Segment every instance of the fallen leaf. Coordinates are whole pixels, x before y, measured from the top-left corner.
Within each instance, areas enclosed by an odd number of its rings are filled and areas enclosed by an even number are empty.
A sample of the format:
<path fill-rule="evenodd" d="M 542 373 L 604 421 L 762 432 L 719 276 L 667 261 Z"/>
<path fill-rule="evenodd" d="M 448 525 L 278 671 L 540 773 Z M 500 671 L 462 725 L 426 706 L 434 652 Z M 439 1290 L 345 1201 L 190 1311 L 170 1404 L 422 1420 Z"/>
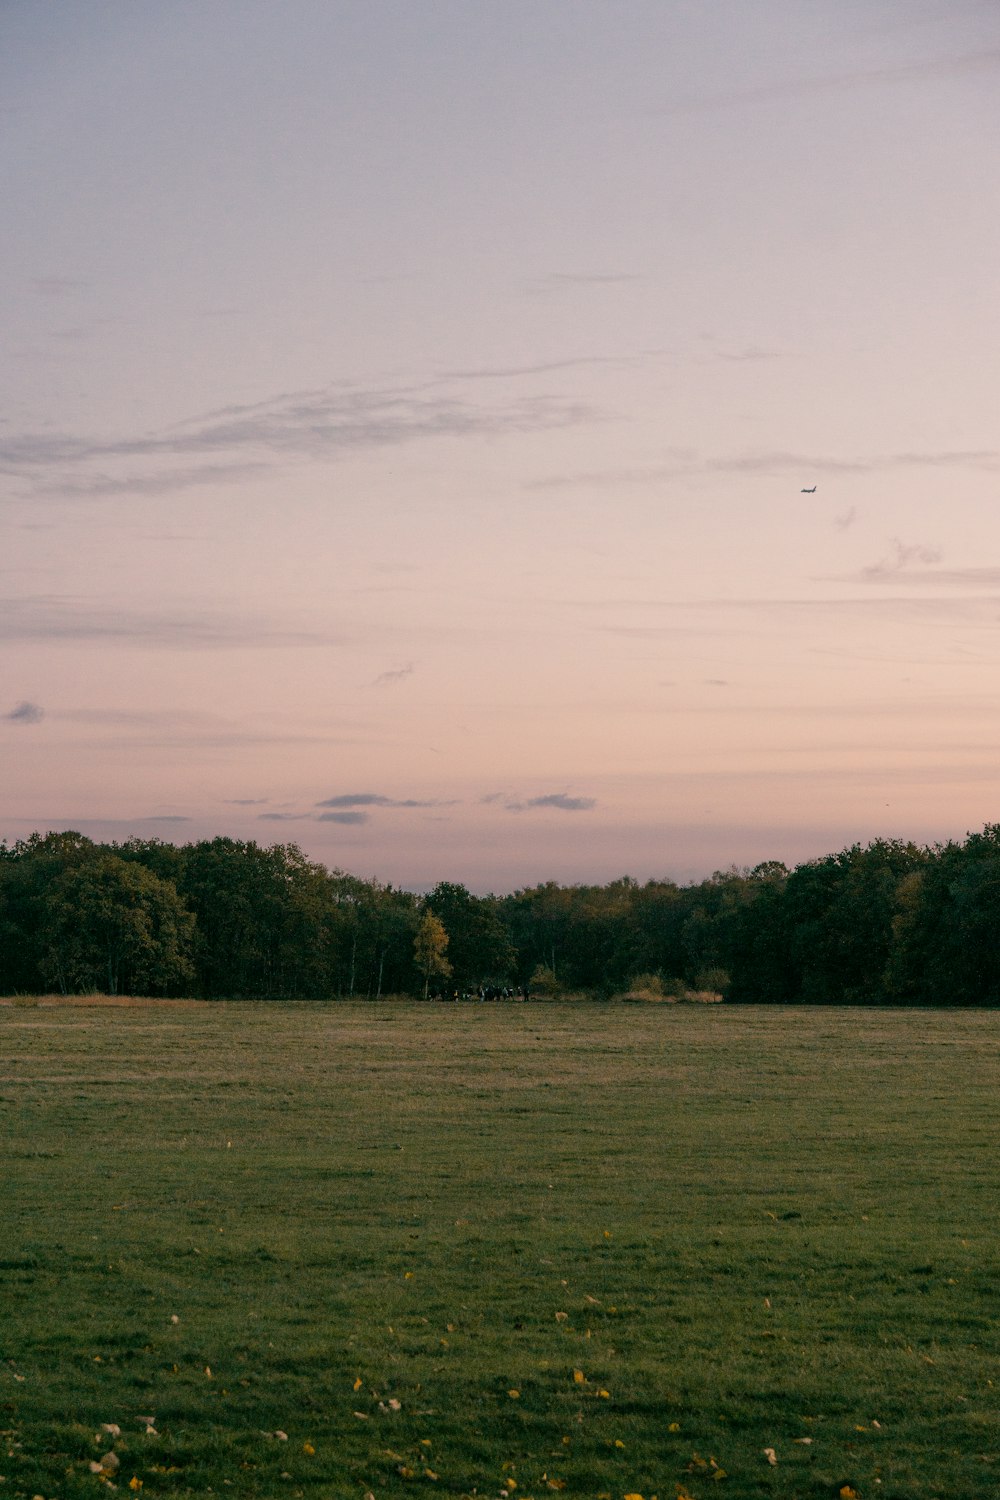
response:
<path fill-rule="evenodd" d="M 308 1456 L 314 1456 L 316 1451 L 314 1446 L 309 1442 L 307 1441 L 303 1443 L 303 1452 Z"/>
<path fill-rule="evenodd" d="M 360 1377 L 355 1379 L 353 1385 L 353 1389 L 355 1392 L 361 1389 L 363 1383 Z"/>
<path fill-rule="evenodd" d="M 845 1483 L 839 1490 L 839 1494 L 840 1500 L 859 1500 L 859 1494 L 849 1483 Z"/>
<path fill-rule="evenodd" d="M 810 1436 L 802 1437 L 793 1440 L 794 1443 L 802 1445 L 808 1445 L 812 1444 L 813 1440 Z"/>
<path fill-rule="evenodd" d="M 101 1430 L 117 1438 L 121 1435 L 121 1430 L 118 1424 L 112 1423 L 103 1423 L 101 1429 Z"/>
<path fill-rule="evenodd" d="M 774 1448 L 765 1448 L 763 1452 L 770 1466 L 777 1466 L 778 1460 Z"/>
<path fill-rule="evenodd" d="M 668 1427 L 668 1431 L 672 1433 L 680 1432 L 680 1423 L 675 1421 L 670 1423 Z"/>
<path fill-rule="evenodd" d="M 582 1370 L 574 1369 L 573 1374 L 573 1379 L 576 1384 L 585 1384 L 586 1378 Z"/>
<path fill-rule="evenodd" d="M 143 1480 L 134 1475 L 129 1482 L 129 1488 L 136 1492 L 143 1487 Z"/>
<path fill-rule="evenodd" d="M 519 1399 L 520 1395 L 520 1391 L 517 1389 L 510 1389 L 507 1393 L 511 1399 Z"/>
<path fill-rule="evenodd" d="M 557 1311 L 555 1314 L 556 1321 L 561 1322 L 568 1320 L 568 1313 L 564 1311 Z"/>

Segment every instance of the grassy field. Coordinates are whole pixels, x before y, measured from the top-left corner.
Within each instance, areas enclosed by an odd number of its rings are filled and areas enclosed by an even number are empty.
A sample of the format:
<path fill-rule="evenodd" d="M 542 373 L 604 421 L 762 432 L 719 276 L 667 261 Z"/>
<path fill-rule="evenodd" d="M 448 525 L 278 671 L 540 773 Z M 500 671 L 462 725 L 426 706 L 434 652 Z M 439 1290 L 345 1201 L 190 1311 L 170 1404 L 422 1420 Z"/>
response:
<path fill-rule="evenodd" d="M 594 1005 L 432 1006 L 404 1004 L 0 1007 L 0 1498 L 65 1500 L 117 1491 L 179 1496 L 389 1497 L 438 1492 L 483 1497 L 731 1497 L 987 1500 L 1000 1494 L 998 1014 Z"/>

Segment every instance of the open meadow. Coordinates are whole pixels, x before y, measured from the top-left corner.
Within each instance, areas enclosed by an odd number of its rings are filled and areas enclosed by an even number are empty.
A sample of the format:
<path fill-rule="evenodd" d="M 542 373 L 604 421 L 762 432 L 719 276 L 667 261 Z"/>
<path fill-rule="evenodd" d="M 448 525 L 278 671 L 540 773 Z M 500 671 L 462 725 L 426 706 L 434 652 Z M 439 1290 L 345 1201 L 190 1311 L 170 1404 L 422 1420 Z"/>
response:
<path fill-rule="evenodd" d="M 365 1499 L 414 1495 L 679 1497 L 985 1500 L 1000 1493 L 998 1012 L 560 1004 L 438 1006 L 404 1003 L 0 1006 L 0 1498 L 62 1500 L 121 1493 Z"/>

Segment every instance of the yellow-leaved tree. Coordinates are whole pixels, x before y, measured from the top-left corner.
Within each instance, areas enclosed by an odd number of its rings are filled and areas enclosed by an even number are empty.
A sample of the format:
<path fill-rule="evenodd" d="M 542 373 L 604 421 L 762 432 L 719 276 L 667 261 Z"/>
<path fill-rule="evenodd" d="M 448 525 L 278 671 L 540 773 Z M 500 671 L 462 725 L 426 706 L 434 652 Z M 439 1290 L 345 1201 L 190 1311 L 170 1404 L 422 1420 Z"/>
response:
<path fill-rule="evenodd" d="M 414 941 L 414 954 L 416 965 L 424 977 L 424 999 L 428 998 L 431 976 L 447 977 L 452 971 L 446 955 L 449 939 L 443 923 L 430 910 L 424 914 Z"/>

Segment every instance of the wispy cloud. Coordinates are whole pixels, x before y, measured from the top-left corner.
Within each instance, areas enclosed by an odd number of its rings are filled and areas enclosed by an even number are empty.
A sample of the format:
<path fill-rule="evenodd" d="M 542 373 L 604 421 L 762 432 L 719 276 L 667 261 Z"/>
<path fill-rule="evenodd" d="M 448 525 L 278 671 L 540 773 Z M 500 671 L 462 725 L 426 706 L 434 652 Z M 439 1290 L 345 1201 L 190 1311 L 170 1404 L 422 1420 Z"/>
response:
<path fill-rule="evenodd" d="M 1000 450 L 952 450 L 843 457 L 775 451 L 709 458 L 679 453 L 670 457 L 667 462 L 647 466 L 557 474 L 524 482 L 527 491 L 583 486 L 610 486 L 663 484 L 678 480 L 721 475 L 794 475 L 800 477 L 817 474 L 836 475 L 870 474 L 909 468 L 973 468 L 988 471 L 1000 469 Z"/>
<path fill-rule="evenodd" d="M 571 287 L 604 287 L 639 282 L 645 279 L 641 274 L 632 272 L 589 272 L 555 271 L 528 280 L 525 284 L 529 291 L 535 293 L 543 293 Z"/>
<path fill-rule="evenodd" d="M 397 669 L 388 670 L 378 675 L 373 681 L 371 685 L 376 687 L 393 685 L 403 681 L 410 677 L 415 669 L 415 665 L 412 661 Z"/>
<path fill-rule="evenodd" d="M 98 641 L 132 647 L 197 650 L 308 646 L 333 644 L 342 640 L 334 634 L 293 628 L 263 617 L 231 617 L 207 611 L 189 610 L 145 612 L 132 609 L 112 608 L 91 601 L 47 595 L 0 599 L 0 641 L 21 642 L 65 641 L 69 642 Z"/>
<path fill-rule="evenodd" d="M 369 807 L 402 809 L 429 808 L 455 805 L 454 802 L 435 799 L 424 800 L 411 798 L 399 799 L 380 794 L 368 792 L 364 793 L 343 794 L 316 802 L 317 807 L 336 809 Z"/>
<path fill-rule="evenodd" d="M 895 537 L 891 542 L 891 552 L 874 563 L 861 569 L 861 577 L 867 581 L 882 581 L 889 577 L 893 577 L 907 570 L 912 564 L 917 563 L 929 566 L 940 563 L 942 555 L 940 549 L 919 544 L 908 544 Z"/>
<path fill-rule="evenodd" d="M 769 361 L 783 358 L 780 351 L 753 345 L 740 349 L 719 349 L 715 351 L 717 358 L 726 361 L 739 363 Z"/>
<path fill-rule="evenodd" d="M 71 277 L 52 275 L 31 277 L 29 283 L 34 293 L 49 298 L 58 299 L 70 296 L 90 285 L 85 281 Z"/>
<path fill-rule="evenodd" d="M 44 711 L 38 704 L 24 700 L 3 716 L 7 721 L 17 724 L 36 724 L 44 718 Z"/>
<path fill-rule="evenodd" d="M 600 366 L 627 367 L 642 363 L 660 354 L 659 350 L 649 350 L 637 355 L 604 355 L 582 356 L 532 363 L 456 369 L 444 372 L 443 378 L 469 380 L 504 379 L 552 373 L 578 368 Z"/>
<path fill-rule="evenodd" d="M 864 569 L 857 577 L 857 581 L 865 583 L 890 584 L 921 588 L 929 586 L 941 588 L 970 589 L 976 592 L 1000 588 L 1000 567 L 971 567 L 947 569 L 930 567 L 917 569 L 903 567 L 880 569 L 875 566 Z"/>
<path fill-rule="evenodd" d="M 1000 48 L 988 48 L 977 52 L 928 59 L 923 61 L 771 81 L 749 88 L 690 94 L 673 100 L 652 112 L 661 116 L 679 115 L 734 106 L 760 103 L 828 92 L 835 93 L 886 84 L 930 81 L 993 71 L 1000 67 Z"/>
<path fill-rule="evenodd" d="M 838 530 L 843 531 L 847 530 L 855 523 L 858 518 L 857 506 L 852 506 L 844 512 L 834 517 L 834 525 Z"/>
<path fill-rule="evenodd" d="M 316 821 L 345 825 L 361 825 L 369 822 L 369 814 L 361 811 L 333 811 L 322 813 Z"/>
<path fill-rule="evenodd" d="M 597 414 L 587 406 L 540 394 L 492 404 L 447 393 L 436 382 L 421 385 L 366 389 L 344 386 L 280 394 L 267 401 L 218 409 L 163 430 L 115 437 L 79 436 L 63 433 L 27 433 L 0 441 L 0 470 L 20 477 L 38 494 L 92 495 L 137 490 L 157 493 L 221 478 L 233 478 L 296 461 L 332 461 L 359 450 L 391 447 L 434 438 L 468 438 L 555 429 L 594 420 Z M 119 464 L 131 466 L 126 473 L 116 471 Z"/>
<path fill-rule="evenodd" d="M 565 812 L 574 812 L 587 811 L 596 806 L 596 799 L 591 797 L 572 796 L 567 793 L 552 793 L 524 799 L 518 799 L 503 793 L 492 793 L 481 798 L 481 803 L 498 805 L 508 812 L 519 813 L 535 809 L 553 809 Z"/>
<path fill-rule="evenodd" d="M 62 478 L 56 481 L 32 481 L 32 493 L 37 497 L 52 496 L 81 499 L 125 495 L 157 495 L 174 493 L 204 485 L 237 483 L 253 479 L 270 470 L 271 466 L 263 462 L 236 462 L 227 464 L 207 464 L 171 469 L 165 472 L 133 472 L 115 477 L 103 471 L 76 478 Z"/>

